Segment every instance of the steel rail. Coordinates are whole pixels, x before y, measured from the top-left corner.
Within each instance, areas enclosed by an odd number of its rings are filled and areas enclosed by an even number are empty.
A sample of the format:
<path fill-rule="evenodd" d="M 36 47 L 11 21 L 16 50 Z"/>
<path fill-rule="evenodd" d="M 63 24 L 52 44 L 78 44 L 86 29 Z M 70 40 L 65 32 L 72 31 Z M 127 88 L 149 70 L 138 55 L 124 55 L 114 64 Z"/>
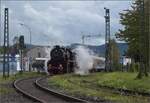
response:
<path fill-rule="evenodd" d="M 34 101 L 36 101 L 41 103 L 45 103 L 45 101 L 43 101 L 38 98 L 34 96 L 33 96 L 25 91 L 18 87 L 17 83 L 21 82 L 23 80 L 29 79 L 31 78 L 27 78 L 23 79 L 19 79 L 14 81 L 13 85 L 16 90 L 24 95 Z"/>
<path fill-rule="evenodd" d="M 49 94 L 51 96 L 52 94 L 52 98 L 54 95 L 56 99 L 57 97 L 59 101 L 60 98 L 63 102 L 64 101 L 71 103 L 88 103 L 88 101 L 77 98 L 70 96 L 60 93 L 59 93 L 48 88 L 42 86 L 40 82 L 40 80 L 45 79 L 48 77 L 47 76 L 43 77 L 36 77 L 21 79 L 15 80 L 13 83 L 14 88 L 19 92 L 23 94 L 25 96 L 29 98 L 34 101 L 42 103 L 50 103 L 46 101 L 47 99 L 44 100 L 43 98 L 41 99 L 34 95 L 28 91 L 22 89 L 21 85 L 19 83 L 23 82 L 22 83 L 26 80 L 34 79 L 36 79 L 32 81 L 34 85 L 33 85 L 37 90 L 38 92 L 38 90 L 44 92 L 45 94 Z M 30 82 L 31 84 L 31 81 Z"/>
<path fill-rule="evenodd" d="M 36 78 L 35 84 L 36 86 L 45 91 L 47 91 L 56 96 L 64 99 L 67 101 L 69 101 L 67 100 L 71 101 L 69 100 L 77 102 L 80 103 L 78 102 L 83 103 L 90 103 L 88 101 L 81 99 L 71 96 L 58 92 L 55 91 L 49 88 L 42 86 L 40 82 L 42 79 L 46 79 L 48 77 L 41 77 L 37 79 Z"/>

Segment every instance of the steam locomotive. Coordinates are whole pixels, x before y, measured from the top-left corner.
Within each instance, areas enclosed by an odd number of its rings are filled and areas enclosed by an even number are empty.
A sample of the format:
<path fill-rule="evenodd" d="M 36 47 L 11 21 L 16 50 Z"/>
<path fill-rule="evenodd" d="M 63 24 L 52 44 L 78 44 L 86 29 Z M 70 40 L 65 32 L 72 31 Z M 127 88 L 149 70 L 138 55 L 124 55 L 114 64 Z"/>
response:
<path fill-rule="evenodd" d="M 73 50 L 69 49 L 71 48 L 61 47 L 57 45 L 51 50 L 50 54 L 51 58 L 47 63 L 47 67 L 49 74 L 57 74 L 68 73 L 73 72 L 73 68 L 75 64 L 75 53 L 71 51 Z"/>

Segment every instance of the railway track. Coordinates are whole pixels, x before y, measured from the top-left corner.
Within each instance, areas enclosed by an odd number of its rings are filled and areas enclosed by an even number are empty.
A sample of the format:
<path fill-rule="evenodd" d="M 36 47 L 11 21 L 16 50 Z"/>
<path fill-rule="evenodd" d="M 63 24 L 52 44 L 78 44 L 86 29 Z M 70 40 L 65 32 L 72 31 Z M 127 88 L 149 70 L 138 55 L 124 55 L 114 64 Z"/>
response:
<path fill-rule="evenodd" d="M 41 103 L 84 103 L 88 102 L 81 99 L 76 98 L 66 95 L 56 92 L 44 87 L 42 87 L 41 83 L 40 85 L 40 80 L 44 78 L 34 77 L 34 78 L 30 78 L 24 79 L 16 80 L 13 85 L 14 85 L 15 89 L 31 99 L 36 102 Z"/>

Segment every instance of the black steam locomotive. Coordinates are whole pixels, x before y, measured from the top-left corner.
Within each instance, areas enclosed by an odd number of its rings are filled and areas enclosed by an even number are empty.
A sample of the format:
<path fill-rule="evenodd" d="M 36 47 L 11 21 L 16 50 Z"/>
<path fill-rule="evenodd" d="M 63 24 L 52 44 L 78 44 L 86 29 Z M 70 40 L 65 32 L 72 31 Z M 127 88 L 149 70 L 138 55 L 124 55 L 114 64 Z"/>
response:
<path fill-rule="evenodd" d="M 49 74 L 57 74 L 68 73 L 73 72 L 73 68 L 75 64 L 74 59 L 75 61 L 75 53 L 73 52 L 72 51 L 70 48 L 61 47 L 57 45 L 51 50 L 50 54 L 51 58 L 47 63 L 47 66 Z"/>

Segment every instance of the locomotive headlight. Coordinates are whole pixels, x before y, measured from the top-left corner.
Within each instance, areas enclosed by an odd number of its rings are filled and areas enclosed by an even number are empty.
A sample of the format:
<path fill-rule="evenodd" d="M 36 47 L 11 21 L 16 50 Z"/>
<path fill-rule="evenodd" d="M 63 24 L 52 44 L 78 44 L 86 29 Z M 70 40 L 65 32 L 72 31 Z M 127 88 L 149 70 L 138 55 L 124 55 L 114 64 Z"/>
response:
<path fill-rule="evenodd" d="M 63 69 L 63 67 L 61 63 L 59 66 L 60 69 Z"/>
<path fill-rule="evenodd" d="M 51 64 L 49 64 L 48 67 L 48 69 L 51 69 Z"/>

